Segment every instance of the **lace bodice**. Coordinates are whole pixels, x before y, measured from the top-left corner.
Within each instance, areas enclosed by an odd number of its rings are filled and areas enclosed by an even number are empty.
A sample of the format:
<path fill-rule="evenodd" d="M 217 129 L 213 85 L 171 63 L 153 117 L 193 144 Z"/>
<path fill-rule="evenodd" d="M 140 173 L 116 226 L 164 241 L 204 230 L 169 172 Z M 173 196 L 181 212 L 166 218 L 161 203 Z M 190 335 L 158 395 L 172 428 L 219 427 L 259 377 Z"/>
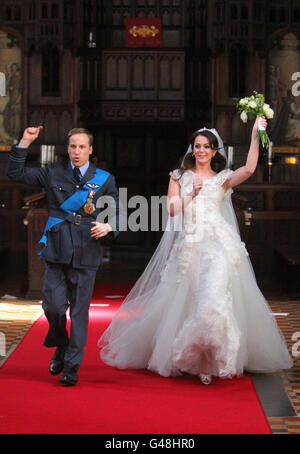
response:
<path fill-rule="evenodd" d="M 199 194 L 200 197 L 209 197 L 213 196 L 216 200 L 219 199 L 219 204 L 223 198 L 227 194 L 222 187 L 225 182 L 233 172 L 232 170 L 228 169 L 224 169 L 213 177 L 209 178 L 203 179 L 203 186 Z M 193 188 L 193 179 L 196 174 L 192 170 L 188 170 L 180 177 L 179 171 L 176 169 L 173 174 L 180 184 L 181 188 L 181 196 L 183 197 L 187 194 L 191 192 Z M 219 193 L 218 189 L 222 189 Z"/>
<path fill-rule="evenodd" d="M 239 265 L 242 254 L 249 255 L 237 232 L 228 224 L 222 215 L 221 208 L 223 199 L 230 196 L 231 189 L 226 191 L 222 186 L 228 178 L 232 172 L 230 169 L 225 169 L 213 177 L 208 179 L 204 179 L 202 188 L 197 197 L 185 207 L 184 214 L 183 230 L 178 236 L 174 244 L 171 254 L 171 262 L 173 257 L 178 256 L 179 260 L 178 281 L 181 281 L 192 259 L 193 255 L 196 251 L 200 254 L 204 252 L 209 255 L 214 253 L 215 247 L 222 247 L 226 252 L 229 262 L 233 265 Z M 193 190 L 193 182 L 194 172 L 190 170 L 186 171 L 180 179 L 176 169 L 173 174 L 179 181 L 181 188 L 181 196 L 183 197 Z"/>
<path fill-rule="evenodd" d="M 233 170 L 225 169 L 213 177 L 207 179 L 203 179 L 203 186 L 197 197 L 194 198 L 193 202 L 186 206 L 184 213 L 186 231 L 190 233 L 195 232 L 195 228 L 201 228 L 205 224 L 215 224 L 219 223 L 223 224 L 224 220 L 221 213 L 221 207 L 224 197 L 229 196 L 232 191 L 231 189 L 226 191 L 222 186 L 231 174 Z M 193 179 L 195 175 L 194 171 L 189 170 L 184 173 L 180 179 L 179 176 L 178 169 L 174 173 L 181 187 L 181 196 L 183 197 L 193 191 Z"/>

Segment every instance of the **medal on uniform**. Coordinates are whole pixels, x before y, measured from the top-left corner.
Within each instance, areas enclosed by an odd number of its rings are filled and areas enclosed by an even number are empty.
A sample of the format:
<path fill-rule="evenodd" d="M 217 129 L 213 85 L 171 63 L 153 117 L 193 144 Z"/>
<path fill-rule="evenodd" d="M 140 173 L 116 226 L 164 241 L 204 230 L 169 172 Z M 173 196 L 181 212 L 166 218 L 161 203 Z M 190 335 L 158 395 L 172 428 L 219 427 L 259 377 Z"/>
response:
<path fill-rule="evenodd" d="M 95 194 L 95 192 L 91 190 L 90 189 L 88 198 L 83 208 L 85 213 L 88 215 L 91 215 L 95 210 L 95 206 L 93 202 L 93 197 Z"/>

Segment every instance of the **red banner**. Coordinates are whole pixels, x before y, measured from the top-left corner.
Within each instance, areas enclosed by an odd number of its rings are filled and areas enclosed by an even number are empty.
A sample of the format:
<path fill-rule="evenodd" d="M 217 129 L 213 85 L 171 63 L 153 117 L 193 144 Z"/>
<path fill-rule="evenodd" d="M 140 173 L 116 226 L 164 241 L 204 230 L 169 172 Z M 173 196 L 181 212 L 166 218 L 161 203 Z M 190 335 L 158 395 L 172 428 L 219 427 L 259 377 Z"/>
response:
<path fill-rule="evenodd" d="M 162 47 L 162 35 L 161 18 L 126 18 L 126 47 Z"/>

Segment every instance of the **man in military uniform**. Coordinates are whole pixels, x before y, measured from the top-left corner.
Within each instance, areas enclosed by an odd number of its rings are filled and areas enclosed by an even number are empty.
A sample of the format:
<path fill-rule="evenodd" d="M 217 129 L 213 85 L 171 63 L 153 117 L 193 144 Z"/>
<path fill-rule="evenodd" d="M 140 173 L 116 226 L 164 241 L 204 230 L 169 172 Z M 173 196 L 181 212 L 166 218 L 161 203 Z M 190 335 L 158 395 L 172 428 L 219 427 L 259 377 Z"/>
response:
<path fill-rule="evenodd" d="M 12 147 L 7 170 L 7 177 L 16 181 L 45 188 L 49 206 L 49 218 L 41 241 L 46 245 L 40 253 L 46 264 L 43 292 L 43 308 L 49 324 L 49 329 L 43 344 L 48 347 L 57 347 L 50 364 L 50 375 L 62 374 L 59 378 L 60 383 L 67 386 L 75 385 L 78 380 L 78 371 L 83 359 L 88 330 L 88 313 L 97 269 L 101 259 L 100 239 L 105 237 L 112 238 L 117 237 L 118 211 L 118 192 L 114 177 L 102 169 L 98 169 L 88 160 L 92 153 L 93 137 L 87 130 L 80 128 L 72 129 L 68 135 L 68 150 L 69 160 L 64 163 L 55 163 L 42 168 L 31 168 L 25 166 L 28 147 L 38 136 L 43 126 L 26 128 L 19 144 Z M 104 196 L 110 196 L 116 208 L 107 222 L 96 222 L 101 210 L 97 206 L 97 200 Z M 71 328 L 69 338 L 66 326 L 66 310 L 70 307 Z"/>

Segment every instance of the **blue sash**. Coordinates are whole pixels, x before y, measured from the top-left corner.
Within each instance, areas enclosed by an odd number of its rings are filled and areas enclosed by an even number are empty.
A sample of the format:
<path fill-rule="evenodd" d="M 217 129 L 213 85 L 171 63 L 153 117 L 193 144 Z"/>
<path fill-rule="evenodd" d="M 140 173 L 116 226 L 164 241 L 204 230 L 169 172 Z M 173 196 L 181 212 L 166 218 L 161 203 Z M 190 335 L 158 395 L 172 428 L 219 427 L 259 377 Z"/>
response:
<path fill-rule="evenodd" d="M 92 190 L 96 193 L 103 185 L 106 181 L 110 174 L 102 169 L 96 169 L 95 175 L 92 179 L 88 181 L 79 189 L 67 199 L 59 206 L 59 210 L 67 214 L 71 214 L 81 208 L 86 202 L 88 198 L 90 190 Z M 54 226 L 64 221 L 64 219 L 54 217 L 50 216 L 47 221 L 42 237 L 39 242 L 42 243 L 47 244 L 47 231 Z M 44 249 L 38 253 L 40 256 Z"/>

